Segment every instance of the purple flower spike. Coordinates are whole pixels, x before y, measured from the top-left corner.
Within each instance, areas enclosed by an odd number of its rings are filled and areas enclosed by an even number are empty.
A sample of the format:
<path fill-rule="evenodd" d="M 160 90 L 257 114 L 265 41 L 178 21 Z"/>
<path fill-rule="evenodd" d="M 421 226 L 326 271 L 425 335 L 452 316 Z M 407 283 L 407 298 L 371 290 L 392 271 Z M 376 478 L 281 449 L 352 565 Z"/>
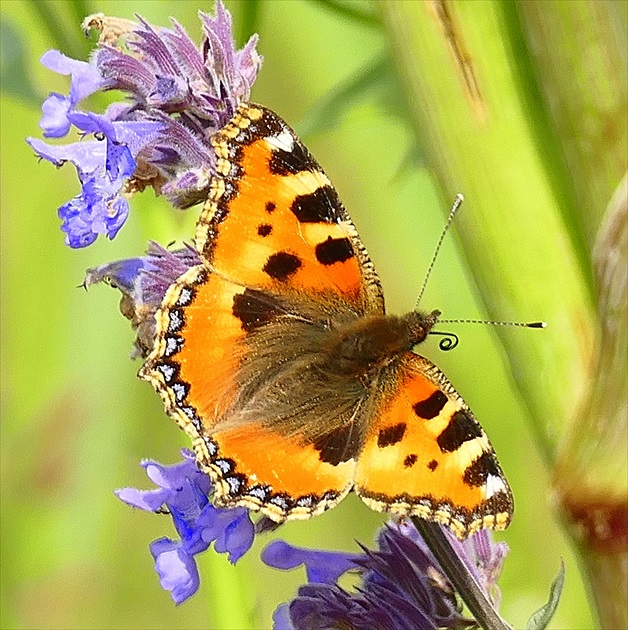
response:
<path fill-rule="evenodd" d="M 161 303 L 169 286 L 192 267 L 201 263 L 201 259 L 195 249 L 188 246 L 171 252 L 155 243 L 150 243 L 145 256 L 111 262 L 87 270 L 83 285 L 86 289 L 93 284 L 105 282 L 120 290 L 122 294 L 120 308 L 123 315 L 129 319 L 137 332 L 133 357 L 146 357 L 152 348 L 155 330 L 155 314 Z"/>
<path fill-rule="evenodd" d="M 165 466 L 153 461 L 144 461 L 141 465 L 158 488 L 146 491 L 130 488 L 118 490 L 115 495 L 130 506 L 156 513 L 164 508 L 170 513 L 180 540 L 161 538 L 151 543 L 150 547 L 162 588 L 169 591 L 176 604 L 182 603 L 198 590 L 199 576 L 194 555 L 206 551 L 213 542 L 216 552 L 227 553 L 231 562 L 235 563 L 253 545 L 254 527 L 245 508 L 223 509 L 215 508 L 207 499 L 213 488 L 209 477 L 196 467 L 194 453 L 184 449 L 182 453 L 184 460 L 179 464 Z"/>
<path fill-rule="evenodd" d="M 216 160 L 211 143 L 211 136 L 228 122 L 241 102 L 247 100 L 262 60 L 255 51 L 256 37 L 251 38 L 242 50 L 235 49 L 229 13 L 218 0 L 215 19 L 200 12 L 204 37 L 198 48 L 180 25 L 173 20 L 173 29 L 155 28 L 143 20 L 120 27 L 121 19 L 98 16 L 85 22 L 102 31 L 98 48 L 89 63 L 71 59 L 56 51 L 48 51 L 41 62 L 52 71 L 71 76 L 69 96 L 52 93 L 44 103 L 40 125 L 46 137 L 63 137 L 73 128 L 82 135 L 90 135 L 96 139 L 63 146 L 52 146 L 32 138 L 27 140 L 38 156 L 59 165 L 69 160 L 76 167 L 82 187 L 81 192 L 58 210 L 67 244 L 75 248 L 88 246 L 101 234 L 114 239 L 129 214 L 128 197 L 151 185 L 157 194 L 165 194 L 176 207 L 187 207 L 206 199 Z M 114 103 L 102 114 L 77 109 L 82 100 L 96 91 L 113 90 L 125 92 L 125 101 Z"/>
<path fill-rule="evenodd" d="M 454 591 L 431 552 L 410 521 L 388 524 L 379 533 L 377 551 L 362 547 L 363 553 L 358 555 L 293 548 L 285 543 L 273 542 L 264 550 L 262 558 L 267 564 L 279 568 L 291 568 L 304 563 L 308 569 L 308 584 L 301 586 L 295 599 L 277 608 L 273 617 L 275 630 L 293 630 L 298 628 L 323 629 L 334 627 L 386 629 L 395 628 L 399 630 L 453 628 L 459 629 L 476 625 L 474 621 L 463 616 L 461 607 Z M 482 588 L 494 588 L 507 550 L 503 543 L 493 543 L 489 532 L 483 530 L 455 548 Z M 337 584 L 338 578 L 349 569 L 362 574 L 361 584 L 354 592 L 347 591 Z"/>

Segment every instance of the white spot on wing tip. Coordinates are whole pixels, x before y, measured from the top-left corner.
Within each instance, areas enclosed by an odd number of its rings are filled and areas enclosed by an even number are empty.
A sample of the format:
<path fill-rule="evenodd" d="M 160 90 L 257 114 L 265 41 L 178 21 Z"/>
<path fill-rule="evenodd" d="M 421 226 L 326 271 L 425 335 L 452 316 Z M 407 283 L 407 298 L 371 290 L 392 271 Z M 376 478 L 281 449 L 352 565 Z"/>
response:
<path fill-rule="evenodd" d="M 294 144 L 294 140 L 292 135 L 289 131 L 285 130 L 274 136 L 270 136 L 265 139 L 271 146 L 280 150 L 288 151 L 292 151 Z"/>
<path fill-rule="evenodd" d="M 500 477 L 493 475 L 489 474 L 486 481 L 486 497 L 487 499 L 500 492 L 506 491 L 506 486 L 504 482 Z"/>

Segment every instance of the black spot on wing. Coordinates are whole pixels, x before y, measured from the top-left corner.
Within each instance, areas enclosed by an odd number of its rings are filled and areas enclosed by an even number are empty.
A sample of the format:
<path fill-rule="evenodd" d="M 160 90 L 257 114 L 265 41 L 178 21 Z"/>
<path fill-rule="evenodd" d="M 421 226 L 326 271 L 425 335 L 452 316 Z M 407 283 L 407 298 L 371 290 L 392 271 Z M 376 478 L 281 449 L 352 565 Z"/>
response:
<path fill-rule="evenodd" d="M 348 238 L 339 238 L 335 239 L 329 236 L 328 239 L 316 245 L 315 250 L 315 254 L 318 261 L 322 264 L 327 266 L 346 261 L 354 256 L 354 251 L 351 243 Z"/>
<path fill-rule="evenodd" d="M 464 410 L 459 410 L 453 414 L 450 422 L 437 438 L 437 442 L 442 452 L 454 452 L 466 442 L 482 436 L 483 432 L 477 421 Z"/>
<path fill-rule="evenodd" d="M 292 150 L 273 149 L 269 164 L 271 173 L 282 176 L 289 175 L 303 171 L 318 171 L 320 169 L 316 162 L 305 148 L 298 142 L 294 139 Z"/>
<path fill-rule="evenodd" d="M 297 256 L 288 252 L 281 251 L 271 255 L 264 266 L 263 271 L 271 277 L 280 281 L 284 281 L 294 274 L 302 265 L 301 259 Z"/>
<path fill-rule="evenodd" d="M 258 228 L 257 232 L 259 236 L 265 237 L 272 233 L 272 228 L 271 224 L 263 223 L 258 226 Z"/>
<path fill-rule="evenodd" d="M 432 472 L 438 467 L 438 463 L 437 460 L 432 459 L 427 465 L 427 466 Z"/>
<path fill-rule="evenodd" d="M 360 449 L 360 442 L 351 436 L 356 433 L 354 423 L 349 423 L 338 428 L 318 438 L 313 445 L 315 449 L 319 451 L 319 459 L 334 466 L 353 458 L 357 456 Z"/>
<path fill-rule="evenodd" d="M 409 454 L 409 455 L 405 457 L 403 464 L 404 464 L 404 467 L 409 468 L 413 466 L 417 461 L 419 457 L 415 454 Z"/>
<path fill-rule="evenodd" d="M 271 213 L 276 209 L 276 205 L 274 202 L 270 201 L 266 203 L 265 208 L 266 212 L 270 214 Z"/>
<path fill-rule="evenodd" d="M 328 223 L 336 223 L 341 221 L 344 216 L 342 205 L 335 190 L 330 186 L 323 186 L 306 195 L 297 196 L 291 205 L 291 209 L 299 221 L 307 223 L 317 222 Z"/>
<path fill-rule="evenodd" d="M 489 475 L 501 477 L 501 472 L 495 456 L 493 452 L 484 452 L 469 465 L 465 471 L 463 477 L 464 483 L 470 486 L 475 487 L 484 485 Z"/>
<path fill-rule="evenodd" d="M 399 423 L 399 424 L 380 430 L 377 443 L 379 448 L 384 448 L 398 443 L 403 438 L 406 428 L 406 423 Z"/>
<path fill-rule="evenodd" d="M 428 420 L 438 416 L 448 400 L 446 396 L 442 391 L 437 390 L 426 399 L 416 403 L 413 407 L 414 411 L 420 418 Z"/>
<path fill-rule="evenodd" d="M 246 289 L 243 293 L 234 295 L 232 309 L 233 315 L 239 319 L 242 327 L 246 332 L 250 332 L 273 321 L 274 318 L 284 312 L 283 307 L 269 294 L 251 289 Z"/>

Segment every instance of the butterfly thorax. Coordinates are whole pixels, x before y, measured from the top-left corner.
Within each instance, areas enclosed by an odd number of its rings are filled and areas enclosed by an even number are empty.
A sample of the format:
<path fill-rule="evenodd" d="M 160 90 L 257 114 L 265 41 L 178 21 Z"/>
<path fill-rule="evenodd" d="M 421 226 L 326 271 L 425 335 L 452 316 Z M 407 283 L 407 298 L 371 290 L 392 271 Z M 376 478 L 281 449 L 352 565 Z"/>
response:
<path fill-rule="evenodd" d="M 416 345 L 422 342 L 436 322 L 440 312 L 436 311 L 426 314 L 413 311 L 403 316 L 375 314 L 352 321 L 332 330 L 327 343 L 327 350 L 331 356 L 335 357 L 338 371 L 342 374 L 354 374 L 361 375 L 388 365 L 403 352 L 409 351 Z"/>

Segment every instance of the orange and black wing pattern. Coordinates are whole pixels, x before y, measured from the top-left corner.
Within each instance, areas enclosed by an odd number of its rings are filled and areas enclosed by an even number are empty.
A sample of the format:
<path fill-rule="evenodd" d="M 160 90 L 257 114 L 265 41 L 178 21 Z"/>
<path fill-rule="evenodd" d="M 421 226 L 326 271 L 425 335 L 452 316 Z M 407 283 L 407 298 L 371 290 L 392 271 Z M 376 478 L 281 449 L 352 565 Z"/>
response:
<path fill-rule="evenodd" d="M 310 294 L 334 294 L 351 303 L 359 314 L 383 311 L 383 297 L 378 277 L 354 226 L 326 175 L 289 126 L 270 110 L 256 105 L 242 105 L 231 122 L 211 139 L 217 158 L 216 170 L 218 174 L 211 182 L 210 193 L 197 226 L 195 246 L 213 270 L 237 283 L 253 288 L 282 293 L 289 291 Z"/>
<path fill-rule="evenodd" d="M 419 355 L 406 353 L 396 376 L 397 385 L 382 406 L 380 413 L 373 422 L 358 461 L 355 480 L 356 492 L 373 509 L 404 515 L 414 515 L 448 525 L 461 539 L 482 528 L 503 529 L 509 524 L 513 510 L 512 494 L 486 434 L 466 404 L 437 367 Z"/>
<path fill-rule="evenodd" d="M 328 309 L 341 302 L 356 318 L 371 312 L 383 312 L 383 299 L 378 277 L 351 221 L 326 175 L 287 125 L 274 112 L 258 106 L 242 105 L 231 122 L 211 139 L 218 159 L 209 197 L 198 221 L 195 243 L 204 263 L 189 270 L 171 286 L 156 316 L 156 341 L 139 376 L 151 382 L 160 394 L 168 412 L 191 437 L 199 462 L 216 481 L 216 502 L 260 509 L 273 519 L 306 518 L 335 504 L 352 488 L 354 461 L 335 465 L 319 460 L 318 451 L 293 434 L 284 436 L 261 425 L 229 426 L 229 409 L 242 388 L 240 368 L 256 350 L 244 341 L 262 326 L 279 318 L 302 318 L 312 316 L 285 305 L 290 303 L 327 304 Z M 277 345 L 277 361 L 282 361 L 281 340 Z"/>

